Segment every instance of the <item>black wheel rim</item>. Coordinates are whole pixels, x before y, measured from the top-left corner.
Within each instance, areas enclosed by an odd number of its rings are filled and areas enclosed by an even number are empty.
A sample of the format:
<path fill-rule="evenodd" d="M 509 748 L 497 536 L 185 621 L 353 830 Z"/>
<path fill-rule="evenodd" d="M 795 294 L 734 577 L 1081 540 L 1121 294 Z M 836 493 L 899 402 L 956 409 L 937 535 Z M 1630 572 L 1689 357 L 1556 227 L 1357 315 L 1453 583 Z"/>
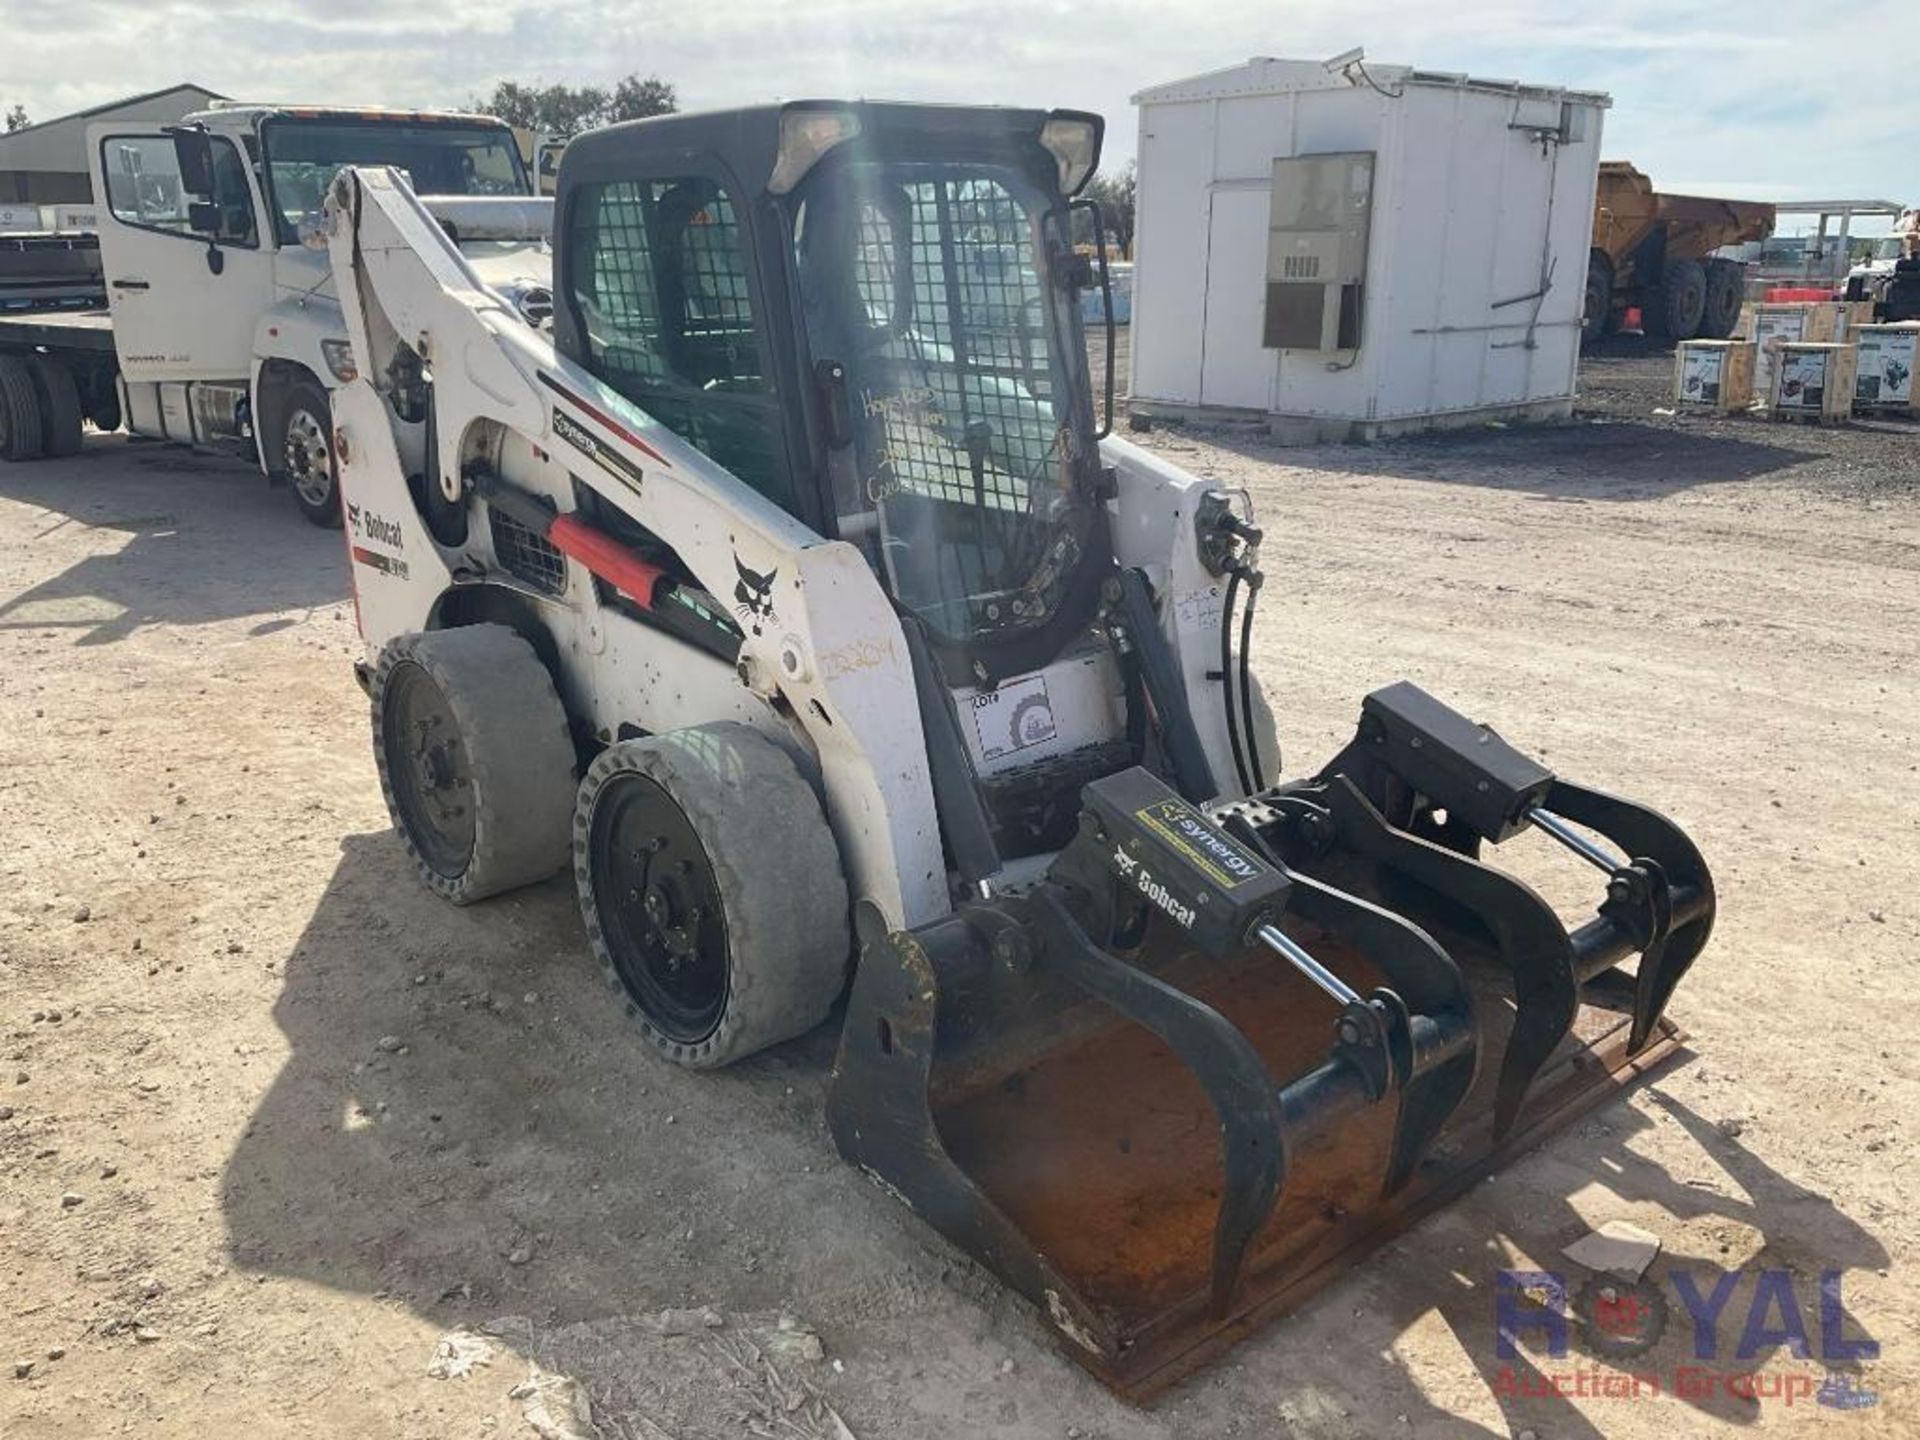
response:
<path fill-rule="evenodd" d="M 673 1041 L 695 1044 L 714 1033 L 728 998 L 728 945 L 718 887 L 708 856 L 684 812 L 663 789 L 645 776 L 621 773 L 608 781 L 595 800 L 590 831 L 590 881 L 605 943 L 622 984 L 652 1025 Z"/>
<path fill-rule="evenodd" d="M 388 676 L 382 717 L 383 741 L 396 806 L 408 835 L 425 863 L 435 872 L 452 880 L 468 869 L 475 840 L 474 793 L 469 759 L 456 721 L 442 691 L 421 665 L 402 661 Z"/>

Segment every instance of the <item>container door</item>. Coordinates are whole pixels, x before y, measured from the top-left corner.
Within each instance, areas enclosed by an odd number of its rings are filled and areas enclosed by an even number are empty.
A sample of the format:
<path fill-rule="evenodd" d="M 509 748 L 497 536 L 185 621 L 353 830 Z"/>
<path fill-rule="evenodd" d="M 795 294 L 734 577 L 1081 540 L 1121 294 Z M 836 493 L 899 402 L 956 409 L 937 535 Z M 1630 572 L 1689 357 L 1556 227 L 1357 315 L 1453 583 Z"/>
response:
<path fill-rule="evenodd" d="M 1256 188 L 1214 190 L 1210 201 L 1200 400 L 1203 405 L 1268 411 L 1271 403 L 1276 354 L 1263 347 L 1264 299 L 1267 256 L 1269 195 L 1264 183 Z"/>
<path fill-rule="evenodd" d="M 245 156 L 230 138 L 215 135 L 211 142 L 211 195 L 189 195 L 183 186 L 173 141 L 163 130 L 105 125 L 90 129 L 92 180 L 97 199 L 101 258 L 121 370 L 130 382 L 169 380 L 249 380 L 256 323 L 273 298 L 272 253 L 263 235 L 262 214 Z"/>

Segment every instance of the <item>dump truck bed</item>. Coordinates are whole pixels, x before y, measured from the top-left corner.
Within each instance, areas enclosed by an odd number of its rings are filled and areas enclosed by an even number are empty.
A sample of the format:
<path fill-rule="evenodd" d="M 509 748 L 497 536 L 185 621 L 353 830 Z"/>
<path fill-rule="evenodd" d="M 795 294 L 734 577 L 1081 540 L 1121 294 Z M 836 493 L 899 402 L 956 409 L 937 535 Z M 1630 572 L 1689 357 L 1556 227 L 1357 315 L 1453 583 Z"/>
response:
<path fill-rule="evenodd" d="M 1771 203 L 1669 193 L 1655 190 L 1649 177 L 1629 163 L 1614 161 L 1601 164 L 1596 199 L 1592 243 L 1620 266 L 1658 224 L 1667 226 L 1665 254 L 1668 259 L 1699 259 L 1724 246 L 1770 237 L 1777 217 Z"/>

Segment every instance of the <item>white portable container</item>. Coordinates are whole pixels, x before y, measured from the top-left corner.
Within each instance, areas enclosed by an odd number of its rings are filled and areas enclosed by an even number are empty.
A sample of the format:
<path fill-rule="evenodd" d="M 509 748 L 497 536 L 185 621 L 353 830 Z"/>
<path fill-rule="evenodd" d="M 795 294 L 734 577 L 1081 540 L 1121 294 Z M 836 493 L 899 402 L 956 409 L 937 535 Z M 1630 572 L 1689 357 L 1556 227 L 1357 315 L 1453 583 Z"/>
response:
<path fill-rule="evenodd" d="M 1263 417 L 1282 439 L 1365 438 L 1434 426 L 1568 415 L 1573 401 L 1605 95 L 1376 64 L 1332 74 L 1321 63 L 1257 58 L 1242 66 L 1141 91 L 1131 390 L 1135 414 Z"/>

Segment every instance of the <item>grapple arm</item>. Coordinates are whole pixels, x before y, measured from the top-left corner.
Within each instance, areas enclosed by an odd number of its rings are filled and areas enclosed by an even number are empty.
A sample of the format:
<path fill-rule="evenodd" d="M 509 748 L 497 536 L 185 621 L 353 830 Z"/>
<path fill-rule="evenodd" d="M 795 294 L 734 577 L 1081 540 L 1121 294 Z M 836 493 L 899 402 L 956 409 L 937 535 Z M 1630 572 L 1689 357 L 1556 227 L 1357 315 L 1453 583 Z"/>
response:
<path fill-rule="evenodd" d="M 1492 937 L 1512 972 L 1519 1016 L 1505 1057 L 1496 1112 L 1497 1134 L 1513 1125 L 1530 1081 L 1568 1032 L 1578 1006 L 1579 987 L 1638 953 L 1628 1055 L 1643 1051 L 1659 1025 L 1668 999 L 1708 938 L 1716 906 L 1711 875 L 1697 848 L 1678 826 L 1647 807 L 1561 779 L 1498 736 L 1404 680 L 1366 696 L 1356 737 L 1312 782 L 1279 788 L 1258 808 L 1278 849 L 1305 864 L 1346 851 L 1363 856 L 1409 885 L 1395 896 L 1418 916 L 1425 903 L 1466 908 Z M 1481 845 L 1502 843 L 1535 827 L 1608 876 L 1595 917 L 1568 933 L 1546 902 L 1528 886 L 1481 863 Z"/>

